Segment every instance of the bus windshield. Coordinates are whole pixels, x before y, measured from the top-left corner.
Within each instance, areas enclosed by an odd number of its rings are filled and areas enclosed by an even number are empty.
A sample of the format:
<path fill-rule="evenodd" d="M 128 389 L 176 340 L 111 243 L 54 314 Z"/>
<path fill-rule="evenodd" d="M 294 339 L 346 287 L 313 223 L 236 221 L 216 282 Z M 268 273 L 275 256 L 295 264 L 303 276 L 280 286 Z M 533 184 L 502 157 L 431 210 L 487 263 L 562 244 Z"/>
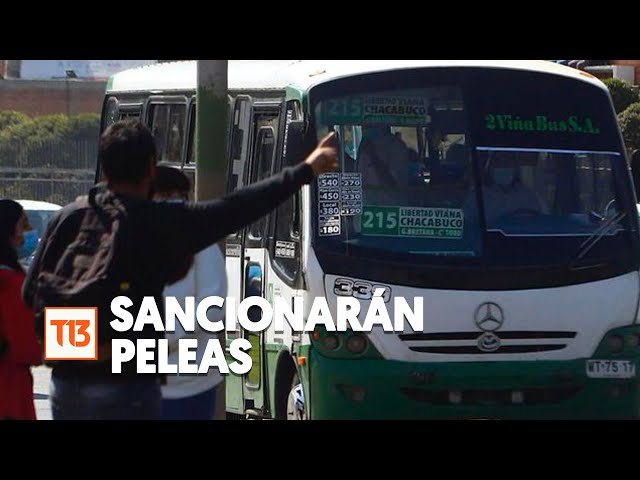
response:
<path fill-rule="evenodd" d="M 314 120 L 319 139 L 330 130 L 337 132 L 341 158 L 341 172 L 324 175 L 318 180 L 315 195 L 314 229 L 317 246 L 344 255 L 383 259 L 411 264 L 445 262 L 451 265 L 481 266 L 532 267 L 566 264 L 588 238 L 599 237 L 582 261 L 593 262 L 630 252 L 630 232 L 637 230 L 629 173 L 613 114 L 605 91 L 593 85 L 566 78 L 528 72 L 475 71 L 473 75 L 459 73 L 423 86 L 391 88 L 332 96 L 316 102 Z"/>

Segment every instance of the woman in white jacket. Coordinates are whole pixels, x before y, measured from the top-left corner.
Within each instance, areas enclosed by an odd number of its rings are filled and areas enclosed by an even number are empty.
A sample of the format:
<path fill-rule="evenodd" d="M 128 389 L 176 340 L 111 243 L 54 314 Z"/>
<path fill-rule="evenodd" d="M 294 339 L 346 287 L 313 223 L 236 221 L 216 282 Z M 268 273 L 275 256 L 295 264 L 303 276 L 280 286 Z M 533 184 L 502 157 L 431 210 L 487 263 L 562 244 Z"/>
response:
<path fill-rule="evenodd" d="M 166 420 L 212 420 L 215 412 L 216 387 L 222 382 L 222 377 L 218 369 L 214 367 L 205 375 L 186 375 L 172 374 L 167 376 L 166 384 L 162 386 L 162 417 Z M 225 259 L 218 245 L 212 245 L 194 256 L 191 267 L 183 278 L 165 288 L 164 293 L 165 297 L 175 297 L 184 309 L 184 298 L 191 296 L 195 297 L 195 305 L 208 296 L 226 297 L 227 289 Z M 154 200 L 163 201 L 187 201 L 190 189 L 189 179 L 179 170 L 171 167 L 157 166 L 154 190 Z M 176 332 L 166 333 L 169 346 L 169 364 L 178 364 L 178 341 L 183 338 L 194 338 L 198 340 L 198 346 L 196 352 L 196 364 L 200 364 L 209 339 L 217 339 L 217 334 L 201 329 L 195 321 L 195 332 L 185 332 L 182 328 L 180 322 L 176 322 Z M 210 308 L 206 315 L 211 322 L 221 320 L 225 313 L 223 309 Z"/>

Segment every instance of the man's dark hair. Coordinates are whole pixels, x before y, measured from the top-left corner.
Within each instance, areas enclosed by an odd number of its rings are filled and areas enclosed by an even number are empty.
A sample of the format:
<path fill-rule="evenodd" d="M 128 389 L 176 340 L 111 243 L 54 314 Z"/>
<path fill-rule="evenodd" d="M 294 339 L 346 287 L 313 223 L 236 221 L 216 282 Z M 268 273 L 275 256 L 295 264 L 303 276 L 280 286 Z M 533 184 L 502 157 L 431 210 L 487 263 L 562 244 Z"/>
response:
<path fill-rule="evenodd" d="M 174 191 L 178 191 L 187 195 L 191 188 L 190 180 L 182 171 L 177 168 L 164 165 L 157 165 L 155 173 L 155 178 L 153 187 L 153 191 L 156 193 L 166 194 Z"/>
<path fill-rule="evenodd" d="M 144 179 L 149 167 L 149 162 L 155 162 L 156 156 L 156 148 L 152 133 L 144 124 L 136 120 L 129 120 L 117 122 L 108 127 L 101 135 L 99 153 L 100 164 L 107 180 L 111 182 L 138 183 Z"/>

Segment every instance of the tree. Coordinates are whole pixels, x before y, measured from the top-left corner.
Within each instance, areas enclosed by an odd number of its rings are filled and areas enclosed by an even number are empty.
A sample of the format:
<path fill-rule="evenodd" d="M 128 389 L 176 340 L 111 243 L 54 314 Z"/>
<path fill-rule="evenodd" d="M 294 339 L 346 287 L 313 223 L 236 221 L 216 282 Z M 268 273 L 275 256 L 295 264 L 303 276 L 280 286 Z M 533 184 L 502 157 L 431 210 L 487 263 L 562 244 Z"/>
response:
<path fill-rule="evenodd" d="M 99 116 L 95 114 L 86 114 L 70 117 L 63 114 L 57 114 L 37 117 L 28 122 L 12 126 L 0 132 L 0 156 L 23 167 L 43 167 L 55 169 L 84 168 L 95 163 L 99 133 Z"/>
<path fill-rule="evenodd" d="M 70 136 L 77 139 L 90 138 L 94 138 L 97 140 L 99 137 L 100 121 L 100 117 L 98 114 L 88 113 L 84 113 L 70 118 L 70 125 L 71 131 Z"/>
<path fill-rule="evenodd" d="M 5 110 L 0 112 L 0 131 L 10 127 L 31 121 L 30 117 L 24 113 L 12 110 Z"/>
<path fill-rule="evenodd" d="M 608 78 L 603 80 L 603 81 L 608 88 L 611 95 L 615 110 L 617 114 L 624 112 L 630 105 L 640 101 L 640 96 L 636 90 L 625 82 L 616 78 Z"/>
<path fill-rule="evenodd" d="M 627 107 L 623 112 L 618 115 L 618 120 L 624 140 L 630 150 L 635 150 L 640 148 L 640 102 L 636 102 Z"/>
<path fill-rule="evenodd" d="M 34 143 L 40 143 L 47 141 L 88 138 L 98 140 L 100 118 L 98 114 L 82 114 L 72 117 L 62 114 L 45 115 L 32 118 L 18 112 L 8 111 L 0 111 L 0 145 L 13 142 Z"/>

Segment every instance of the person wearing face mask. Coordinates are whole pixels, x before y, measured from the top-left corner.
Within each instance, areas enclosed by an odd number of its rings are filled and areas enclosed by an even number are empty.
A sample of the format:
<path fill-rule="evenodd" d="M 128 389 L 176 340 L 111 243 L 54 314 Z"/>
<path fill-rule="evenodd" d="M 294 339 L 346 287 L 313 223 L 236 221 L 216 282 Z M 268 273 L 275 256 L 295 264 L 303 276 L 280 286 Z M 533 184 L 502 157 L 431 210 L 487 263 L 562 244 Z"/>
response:
<path fill-rule="evenodd" d="M 0 202 L 0 419 L 27 420 L 37 420 L 33 398 L 33 379 L 30 367 L 42 364 L 42 350 L 36 338 L 33 311 L 24 304 L 21 297 L 21 291 L 26 272 L 18 260 L 21 255 L 30 255 L 37 242 L 37 234 L 34 243 L 29 234 L 32 230 L 25 212 L 19 203 L 3 198 Z"/>
<path fill-rule="evenodd" d="M 222 376 L 217 368 L 210 368 L 206 375 L 168 375 L 162 389 L 162 420 L 213 420 L 216 408 L 216 397 L 225 391 L 217 392 L 218 388 L 222 383 Z M 185 297 L 195 297 L 195 305 L 208 296 L 227 297 L 227 282 L 224 256 L 218 244 L 213 244 L 186 261 L 182 272 L 178 273 L 174 282 L 164 288 L 164 297 L 175 297 L 184 306 Z M 187 201 L 191 186 L 188 177 L 178 169 L 166 166 L 157 166 L 154 184 L 154 200 L 176 203 Z M 201 361 L 209 339 L 217 339 L 218 335 L 204 330 L 196 323 L 195 332 L 185 332 L 177 321 L 175 333 L 167 332 L 166 336 L 169 346 L 169 363 L 178 364 L 178 343 L 180 339 L 195 339 L 199 342 L 196 352 L 197 363 Z M 224 311 L 221 309 L 212 308 L 207 311 L 207 317 L 212 323 L 224 318 Z"/>
<path fill-rule="evenodd" d="M 511 215 L 523 216 L 527 215 L 532 216 L 546 214 L 546 208 L 541 200 L 535 192 L 524 184 L 519 177 L 517 159 L 504 154 L 499 158 L 490 160 L 487 165 L 483 188 L 484 205 L 488 226 L 490 227 L 502 218 Z"/>
<path fill-rule="evenodd" d="M 24 234 L 24 241 L 21 247 L 18 248 L 17 253 L 20 260 L 23 265 L 27 267 L 36 250 L 39 240 L 38 232 L 33 228 Z"/>

